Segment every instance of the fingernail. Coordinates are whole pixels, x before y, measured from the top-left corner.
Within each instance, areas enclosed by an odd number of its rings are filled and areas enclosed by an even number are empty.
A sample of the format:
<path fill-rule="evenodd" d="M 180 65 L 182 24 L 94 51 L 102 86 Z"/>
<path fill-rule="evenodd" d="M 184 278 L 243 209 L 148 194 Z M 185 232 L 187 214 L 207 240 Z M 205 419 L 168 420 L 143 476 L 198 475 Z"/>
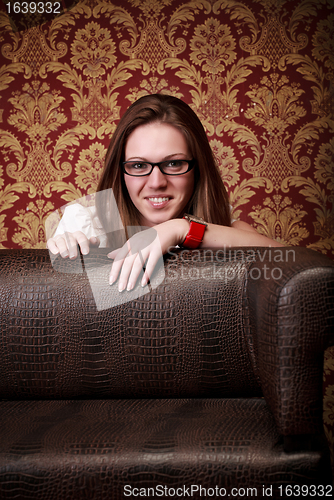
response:
<path fill-rule="evenodd" d="M 93 244 L 97 243 L 97 238 L 96 237 L 92 237 L 91 240 L 91 241 Z"/>
<path fill-rule="evenodd" d="M 109 284 L 112 285 L 115 281 L 114 277 L 111 275 L 109 278 Z"/>
<path fill-rule="evenodd" d="M 144 277 L 141 282 L 141 286 L 143 287 L 147 285 L 147 279 Z"/>
<path fill-rule="evenodd" d="M 133 289 L 133 284 L 132 283 L 128 283 L 127 287 L 127 291 L 129 291 Z"/>
<path fill-rule="evenodd" d="M 119 283 L 118 289 L 120 293 L 121 292 L 125 289 L 125 283 Z"/>
<path fill-rule="evenodd" d="M 86 255 L 90 252 L 89 251 L 88 249 L 84 249 L 83 251 L 82 249 L 82 254 L 85 255 Z"/>

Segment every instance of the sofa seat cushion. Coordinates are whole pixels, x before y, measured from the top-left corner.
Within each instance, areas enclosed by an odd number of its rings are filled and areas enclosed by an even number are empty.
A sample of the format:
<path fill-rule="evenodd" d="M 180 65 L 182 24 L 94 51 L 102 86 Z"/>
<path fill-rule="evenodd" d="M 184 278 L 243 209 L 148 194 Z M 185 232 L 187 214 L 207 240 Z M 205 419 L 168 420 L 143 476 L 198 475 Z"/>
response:
<path fill-rule="evenodd" d="M 262 497 L 264 487 L 273 488 L 271 498 L 285 498 L 280 488 L 290 484 L 324 484 L 327 472 L 323 466 L 323 455 L 319 452 L 285 453 L 272 416 L 264 400 L 260 398 L 247 399 L 101 400 L 4 401 L 0 403 L 0 498 L 41 499 L 119 499 L 149 496 L 157 499 L 163 491 L 177 498 L 178 488 L 185 489 L 184 497 L 201 498 L 205 492 L 196 488 L 205 488 L 207 496 L 218 498 L 225 492 L 230 495 L 232 488 L 243 488 L 242 497 L 255 496 L 254 491 L 247 494 L 247 488 L 256 488 L 257 497 Z"/>

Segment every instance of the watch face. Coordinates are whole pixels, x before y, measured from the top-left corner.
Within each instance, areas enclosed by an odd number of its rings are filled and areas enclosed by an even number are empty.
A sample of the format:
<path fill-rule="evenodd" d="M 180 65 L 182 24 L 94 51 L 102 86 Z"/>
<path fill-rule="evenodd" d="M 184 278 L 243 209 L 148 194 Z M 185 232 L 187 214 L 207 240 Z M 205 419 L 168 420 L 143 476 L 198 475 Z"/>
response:
<path fill-rule="evenodd" d="M 186 219 L 190 222 L 192 221 L 195 222 L 207 225 L 203 218 L 199 217 L 189 214 L 185 214 L 184 217 Z"/>

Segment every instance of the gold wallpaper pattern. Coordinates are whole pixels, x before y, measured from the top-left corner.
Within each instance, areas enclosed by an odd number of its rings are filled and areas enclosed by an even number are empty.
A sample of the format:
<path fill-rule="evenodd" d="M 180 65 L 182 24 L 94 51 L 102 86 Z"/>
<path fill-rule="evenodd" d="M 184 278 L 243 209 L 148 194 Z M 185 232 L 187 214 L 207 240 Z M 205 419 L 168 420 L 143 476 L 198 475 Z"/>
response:
<path fill-rule="evenodd" d="M 303 245 L 334 258 L 334 0 L 190 0 L 119 0 L 109 1 L 85 0 L 75 3 L 59 16 L 41 25 L 41 18 L 11 18 L 7 14 L 5 1 L 0 7 L 0 248 L 45 248 L 45 221 L 50 214 L 64 204 L 95 192 L 109 140 L 121 115 L 132 101 L 148 93 L 169 93 L 185 100 L 197 113 L 205 127 L 233 206 L 233 216 L 251 223 L 262 233 L 290 245 Z M 324 376 L 327 382 L 325 421 L 329 438 L 334 447 L 334 383 L 333 352 L 329 351 Z"/>
<path fill-rule="evenodd" d="M 236 218 L 244 218 L 255 225 L 260 232 L 290 245 L 304 245 L 334 256 L 333 173 L 333 70 L 334 66 L 333 1 L 273 2 L 269 0 L 237 2 L 233 0 L 180 2 L 155 0 L 143 1 L 129 0 L 125 2 L 83 1 L 52 21 L 23 31 L 13 31 L 10 18 L 1 11 L 1 64 L 0 105 L 7 104 L 1 113 L 3 126 L 0 132 L 0 143 L 3 153 L 2 169 L 1 240 L 2 246 L 43 247 L 45 243 L 44 222 L 49 213 L 63 203 L 79 198 L 95 189 L 102 162 L 92 159 L 93 148 L 98 156 L 104 151 L 121 113 L 130 102 L 147 93 L 167 92 L 187 100 L 201 118 L 218 158 Z M 16 225 L 9 233 L 9 214 Z"/>

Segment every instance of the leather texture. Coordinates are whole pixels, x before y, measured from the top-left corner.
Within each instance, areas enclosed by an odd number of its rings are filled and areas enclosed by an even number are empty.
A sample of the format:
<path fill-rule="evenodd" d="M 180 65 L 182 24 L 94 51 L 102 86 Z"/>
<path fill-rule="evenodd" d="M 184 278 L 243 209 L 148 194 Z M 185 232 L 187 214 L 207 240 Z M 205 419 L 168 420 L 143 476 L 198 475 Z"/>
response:
<path fill-rule="evenodd" d="M 257 497 L 261 497 L 263 485 L 273 486 L 273 498 L 281 498 L 278 487 L 283 484 L 327 484 L 329 475 L 328 465 L 320 451 L 286 454 L 272 416 L 264 400 L 260 399 L 193 399 L 52 401 L 5 402 L 1 404 L 0 497 L 27 499 L 75 499 L 124 500 L 125 485 L 141 488 L 156 488 L 160 485 L 176 488 L 200 484 L 203 488 L 225 488 L 230 495 L 232 488 L 257 488 Z M 192 498 L 206 498 L 198 492 Z M 249 494 L 233 498 L 252 498 Z"/>
<path fill-rule="evenodd" d="M 72 261 L 57 258 L 52 264 L 47 250 L 1 250 L 0 255 L 0 325 L 1 329 L 0 380 L 0 498 L 82 498 L 124 498 L 124 483 L 140 486 L 197 484 L 220 487 L 323 483 L 330 480 L 328 450 L 322 443 L 322 375 L 324 350 L 334 343 L 334 265 L 329 259 L 317 253 L 301 248 L 275 250 L 242 248 L 224 251 L 196 250 L 179 250 L 166 257 L 164 264 L 165 277 L 160 284 L 141 296 L 136 288 L 124 303 L 113 306 L 119 294 L 116 286 L 109 286 L 107 270 L 111 265 L 105 250 L 92 250 L 88 256 Z M 284 450 L 284 443 L 299 437 L 298 451 L 288 455 Z M 305 441 L 302 435 L 309 435 L 312 446 L 300 451 Z M 105 308 L 96 307 L 97 288 Z"/>
<path fill-rule="evenodd" d="M 0 260 L 2 307 L 6 313 L 1 326 L 3 334 L 3 348 L 0 354 L 0 362 L 3 367 L 0 382 L 0 396 L 5 397 L 29 398 L 120 397 L 225 397 L 246 395 L 255 396 L 262 394 L 257 379 L 254 374 L 244 333 L 242 307 L 247 263 L 231 262 L 227 269 L 236 279 L 226 281 L 217 274 L 223 263 L 216 269 L 217 279 L 205 279 L 200 277 L 212 274 L 212 263 L 203 261 L 192 263 L 187 252 L 183 252 L 184 260 L 166 262 L 166 280 L 151 293 L 119 305 L 98 312 L 87 272 L 81 273 L 79 262 L 59 259 L 52 267 L 47 251 L 27 251 L 2 252 Z M 98 274 L 99 268 L 103 269 L 100 294 L 109 296 L 111 306 L 114 297 L 119 295 L 117 287 L 108 285 L 108 273 L 103 266 L 112 266 L 104 251 L 92 251 L 85 259 L 84 268 Z M 136 298 L 138 286 L 131 295 Z"/>
<path fill-rule="evenodd" d="M 254 315 L 254 343 L 256 352 L 254 369 L 259 375 L 263 392 L 276 419 L 280 432 L 285 435 L 306 434 L 322 431 L 322 422 L 320 418 L 322 405 L 322 381 L 324 350 L 334 343 L 334 287 L 332 262 L 314 252 L 301 248 L 293 249 L 294 254 L 285 257 L 285 262 L 278 264 L 268 252 L 265 257 L 251 265 L 256 266 L 267 266 L 266 276 L 271 276 L 272 271 L 278 267 L 283 271 L 279 280 L 266 280 L 263 272 L 258 280 L 248 280 L 248 297 L 251 310 Z M 290 252 L 291 248 L 284 251 Z"/>

